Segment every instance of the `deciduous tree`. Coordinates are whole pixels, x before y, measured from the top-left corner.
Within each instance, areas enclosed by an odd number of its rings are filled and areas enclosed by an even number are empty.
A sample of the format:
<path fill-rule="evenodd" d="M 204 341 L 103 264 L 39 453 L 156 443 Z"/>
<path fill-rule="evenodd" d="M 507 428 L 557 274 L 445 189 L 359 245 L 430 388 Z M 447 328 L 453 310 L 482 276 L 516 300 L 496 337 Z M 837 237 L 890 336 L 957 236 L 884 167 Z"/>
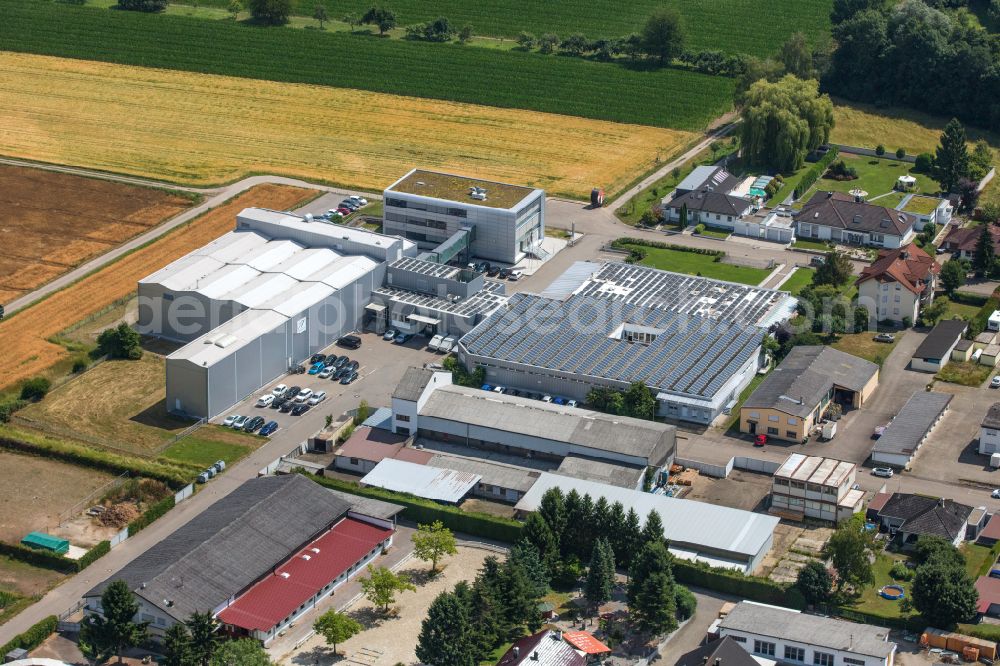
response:
<path fill-rule="evenodd" d="M 210 666 L 274 666 L 274 662 L 270 658 L 258 640 L 247 638 L 223 642 L 214 653 L 211 659 Z"/>
<path fill-rule="evenodd" d="M 975 616 L 978 594 L 972 580 L 962 566 L 932 560 L 918 568 L 911 587 L 913 605 L 932 626 L 949 629 L 956 623 L 968 621 Z"/>
<path fill-rule="evenodd" d="M 247 6 L 252 17 L 259 22 L 268 25 L 282 25 L 286 23 L 291 12 L 291 0 L 247 0 Z"/>
<path fill-rule="evenodd" d="M 678 57 L 684 52 L 685 38 L 685 29 L 682 17 L 678 11 L 670 6 L 656 11 L 648 18 L 641 32 L 641 48 L 643 53 L 658 60 L 661 65 L 666 64 Z"/>
<path fill-rule="evenodd" d="M 364 595 L 372 604 L 378 607 L 384 612 L 388 612 L 390 605 L 395 602 L 396 592 L 415 591 L 416 588 L 405 574 L 397 574 L 385 567 L 375 567 L 368 565 L 367 569 L 369 576 L 360 580 Z"/>
<path fill-rule="evenodd" d="M 828 602 L 831 596 L 832 586 L 832 580 L 829 572 L 822 562 L 815 560 L 811 560 L 800 571 L 797 579 L 796 585 L 807 602 L 814 605 Z"/>
<path fill-rule="evenodd" d="M 418 525 L 418 530 L 412 536 L 415 556 L 420 560 L 432 562 L 431 572 L 436 574 L 438 561 L 444 556 L 457 554 L 457 544 L 456 539 L 451 530 L 444 526 L 441 521 L 436 521 L 430 524 Z"/>
<path fill-rule="evenodd" d="M 797 31 L 790 36 L 783 44 L 780 51 L 780 58 L 786 73 L 792 74 L 801 79 L 807 79 L 814 78 L 813 69 L 812 51 L 803 32 Z"/>
<path fill-rule="evenodd" d="M 948 295 L 953 297 L 956 291 L 965 284 L 967 268 L 964 262 L 960 260 L 950 259 L 943 264 L 940 274 L 940 280 L 942 287 Z"/>
<path fill-rule="evenodd" d="M 346 641 L 363 630 L 363 626 L 357 621 L 345 614 L 332 609 L 320 615 L 314 623 L 313 627 L 317 634 L 322 635 L 328 645 L 332 646 L 334 656 L 337 652 L 337 644 Z"/>
<path fill-rule="evenodd" d="M 839 287 L 845 284 L 852 278 L 853 272 L 853 267 L 850 260 L 845 253 L 834 251 L 826 254 L 823 263 L 817 268 L 812 280 L 812 285 L 831 285 Z"/>
<path fill-rule="evenodd" d="M 742 142 L 745 157 L 753 164 L 772 168 L 789 174 L 801 167 L 807 153 L 826 143 L 834 123 L 832 103 L 828 95 L 819 95 L 817 81 L 804 81 L 792 75 L 788 75 L 773 83 L 763 80 L 752 83 L 745 96 L 741 114 L 743 119 Z"/>
<path fill-rule="evenodd" d="M 112 656 L 116 656 L 119 664 L 123 663 L 122 656 L 126 649 L 139 645 L 146 639 L 148 623 L 134 621 L 134 617 L 139 613 L 139 606 L 128 584 L 122 580 L 116 580 L 109 584 L 102 594 L 101 599 L 102 615 L 91 615 L 81 623 L 80 645 L 86 656 L 102 663 Z"/>
<path fill-rule="evenodd" d="M 326 6 L 322 4 L 317 4 L 314 9 L 313 18 L 319 22 L 320 28 L 322 30 L 326 21 L 329 20 L 329 15 Z"/>
<path fill-rule="evenodd" d="M 826 546 L 826 554 L 830 559 L 837 573 L 837 589 L 842 589 L 845 584 L 850 584 L 858 590 L 875 582 L 871 562 L 873 547 L 873 537 L 864 529 L 863 515 L 861 518 L 855 517 L 842 523 L 830 538 Z"/>
<path fill-rule="evenodd" d="M 397 19 L 395 12 L 389 9 L 380 7 L 372 7 L 361 17 L 361 22 L 365 24 L 372 24 L 376 26 L 380 35 L 384 35 L 388 31 L 396 27 Z"/>
<path fill-rule="evenodd" d="M 97 337 L 98 352 L 111 358 L 137 360 L 142 357 L 141 337 L 127 324 L 122 321 L 118 326 L 103 330 Z"/>

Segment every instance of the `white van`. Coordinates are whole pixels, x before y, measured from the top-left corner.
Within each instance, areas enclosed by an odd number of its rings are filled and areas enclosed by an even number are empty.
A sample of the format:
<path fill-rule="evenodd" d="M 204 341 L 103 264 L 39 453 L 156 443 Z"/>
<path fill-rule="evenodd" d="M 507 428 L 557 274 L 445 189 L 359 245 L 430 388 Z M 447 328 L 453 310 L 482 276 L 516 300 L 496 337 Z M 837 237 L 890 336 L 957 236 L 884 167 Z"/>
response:
<path fill-rule="evenodd" d="M 437 334 L 433 336 L 427 347 L 433 351 L 440 351 L 440 346 L 444 339 L 444 335 Z"/>

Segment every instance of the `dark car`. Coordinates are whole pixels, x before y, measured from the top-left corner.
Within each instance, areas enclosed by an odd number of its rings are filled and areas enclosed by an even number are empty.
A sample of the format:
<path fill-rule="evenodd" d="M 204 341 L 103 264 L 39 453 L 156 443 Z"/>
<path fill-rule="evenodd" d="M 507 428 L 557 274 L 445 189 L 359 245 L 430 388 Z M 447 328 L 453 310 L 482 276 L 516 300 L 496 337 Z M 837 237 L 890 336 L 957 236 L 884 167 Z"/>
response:
<path fill-rule="evenodd" d="M 333 367 L 339 370 L 341 368 L 350 361 L 349 357 L 345 355 L 337 357 L 332 363 Z"/>
<path fill-rule="evenodd" d="M 311 357 L 310 362 L 312 365 L 321 361 L 325 361 L 327 357 L 324 353 L 316 353 Z"/>
<path fill-rule="evenodd" d="M 283 413 L 287 413 L 291 411 L 297 404 L 289 400 L 284 402 L 278 410 Z"/>
<path fill-rule="evenodd" d="M 358 209 L 361 206 L 355 202 L 348 199 L 345 199 L 338 204 L 338 207 L 342 207 L 347 208 L 353 211 Z"/>
<path fill-rule="evenodd" d="M 277 430 L 279 426 L 277 422 L 272 420 L 267 423 L 260 429 L 259 434 L 263 436 L 270 436 Z"/>
<path fill-rule="evenodd" d="M 258 431 L 265 423 L 264 417 L 256 416 L 248 421 L 243 428 L 246 433 L 251 433 Z"/>
<path fill-rule="evenodd" d="M 507 279 L 511 276 L 512 270 L 513 269 L 507 268 L 503 268 L 499 273 L 499 278 L 502 279 Z"/>
<path fill-rule="evenodd" d="M 355 335 L 346 335 L 337 340 L 337 345 L 351 349 L 358 349 L 362 343 L 361 338 Z"/>
<path fill-rule="evenodd" d="M 358 378 L 358 373 L 353 371 L 348 374 L 344 375 L 340 380 L 340 384 L 346 385 L 350 384 Z"/>
<path fill-rule="evenodd" d="M 360 366 L 359 362 L 355 360 L 352 360 L 344 366 L 344 367 L 356 372 Z"/>
<path fill-rule="evenodd" d="M 500 273 L 501 269 L 499 266 L 490 266 L 489 270 L 486 272 L 487 276 L 492 277 L 496 277 Z"/>
<path fill-rule="evenodd" d="M 303 414 L 309 410 L 310 406 L 306 403 L 297 404 L 292 408 L 291 413 L 294 416 L 299 416 Z"/>
<path fill-rule="evenodd" d="M 273 401 L 272 402 L 269 408 L 279 409 L 291 399 L 289 398 L 287 392 Z"/>

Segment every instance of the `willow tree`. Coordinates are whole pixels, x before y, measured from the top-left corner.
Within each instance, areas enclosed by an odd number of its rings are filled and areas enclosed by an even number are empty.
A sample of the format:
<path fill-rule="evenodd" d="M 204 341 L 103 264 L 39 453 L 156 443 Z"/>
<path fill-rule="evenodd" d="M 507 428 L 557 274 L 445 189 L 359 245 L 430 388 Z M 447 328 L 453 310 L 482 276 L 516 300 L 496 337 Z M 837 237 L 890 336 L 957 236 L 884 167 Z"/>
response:
<path fill-rule="evenodd" d="M 751 164 L 790 174 L 803 166 L 806 154 L 827 142 L 834 123 L 832 102 L 828 95 L 819 95 L 817 80 L 801 80 L 792 75 L 787 75 L 775 82 L 759 80 L 751 85 L 745 96 L 742 107 L 743 130 L 742 143 L 745 157 Z"/>

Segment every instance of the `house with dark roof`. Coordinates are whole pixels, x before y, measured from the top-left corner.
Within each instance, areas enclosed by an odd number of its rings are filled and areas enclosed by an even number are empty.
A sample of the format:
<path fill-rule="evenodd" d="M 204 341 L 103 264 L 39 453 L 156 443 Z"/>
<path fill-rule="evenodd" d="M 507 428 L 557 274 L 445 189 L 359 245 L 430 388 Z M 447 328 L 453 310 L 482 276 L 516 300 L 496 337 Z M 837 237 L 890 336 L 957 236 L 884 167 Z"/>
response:
<path fill-rule="evenodd" d="M 950 360 L 953 351 L 968 329 L 968 323 L 960 319 L 942 320 L 936 325 L 920 344 L 912 356 L 910 364 L 911 369 L 921 371 L 935 373 L 941 370 Z"/>
<path fill-rule="evenodd" d="M 707 643 L 683 655 L 676 661 L 675 666 L 761 666 L 768 663 L 773 664 L 775 660 L 752 656 L 733 636 L 727 636 Z"/>
<path fill-rule="evenodd" d="M 551 630 L 545 630 L 516 640 L 495 666 L 584 666 L 588 663 L 586 657 L 564 641 L 560 632 Z"/>
<path fill-rule="evenodd" d="M 985 455 L 991 455 L 1000 451 L 1000 402 L 993 404 L 987 412 L 981 424 L 978 447 L 978 453 Z"/>
<path fill-rule="evenodd" d="M 958 258 L 973 260 L 976 253 L 976 247 L 982 234 L 983 226 L 969 227 L 960 227 L 956 226 L 951 229 L 942 241 L 941 248 L 954 254 L 958 254 Z M 995 256 L 1000 256 L 1000 225 L 992 224 L 990 228 Z"/>
<path fill-rule="evenodd" d="M 921 308 L 932 303 L 940 267 L 936 260 L 913 243 L 909 243 L 903 247 L 890 250 L 881 250 L 873 263 L 864 269 L 854 284 L 858 287 L 859 305 L 868 308 L 877 321 L 889 320 L 900 323 L 917 321 Z"/>
<path fill-rule="evenodd" d="M 916 234 L 914 217 L 893 209 L 867 203 L 860 198 L 838 192 L 817 192 L 795 216 L 797 238 L 810 239 L 848 245 L 859 245 L 890 248 L 899 248 L 911 242 Z"/>
<path fill-rule="evenodd" d="M 230 635 L 252 637 L 266 643 L 332 593 L 392 543 L 395 515 L 403 508 L 386 503 L 355 505 L 352 500 L 331 492 L 298 474 L 249 480 L 84 594 L 85 614 L 102 614 L 101 595 L 112 581 L 125 580 L 140 606 L 135 620 L 148 622 L 152 635 L 161 636 L 170 626 L 188 619 L 193 612 L 210 612 Z"/>
<path fill-rule="evenodd" d="M 973 507 L 957 503 L 950 499 L 938 498 L 915 494 L 894 492 L 878 512 L 877 517 L 881 529 L 896 537 L 904 546 L 914 544 L 920 536 L 934 536 L 943 538 L 957 546 L 966 538 L 968 520 L 973 511 Z"/>
<path fill-rule="evenodd" d="M 688 226 L 703 224 L 733 230 L 738 220 L 753 213 L 754 203 L 752 199 L 737 192 L 744 179 L 732 175 L 722 166 L 701 166 L 696 168 L 660 203 L 659 208 L 665 219 L 677 223 L 682 215 L 682 211 L 686 211 Z"/>
<path fill-rule="evenodd" d="M 749 396 L 740 409 L 740 431 L 749 434 L 765 434 L 770 438 L 801 442 L 809 437 L 830 403 L 837 402 L 848 408 L 860 408 L 878 386 L 879 368 L 874 363 L 829 347 L 817 346 L 795 346 L 780 364 Z"/>

